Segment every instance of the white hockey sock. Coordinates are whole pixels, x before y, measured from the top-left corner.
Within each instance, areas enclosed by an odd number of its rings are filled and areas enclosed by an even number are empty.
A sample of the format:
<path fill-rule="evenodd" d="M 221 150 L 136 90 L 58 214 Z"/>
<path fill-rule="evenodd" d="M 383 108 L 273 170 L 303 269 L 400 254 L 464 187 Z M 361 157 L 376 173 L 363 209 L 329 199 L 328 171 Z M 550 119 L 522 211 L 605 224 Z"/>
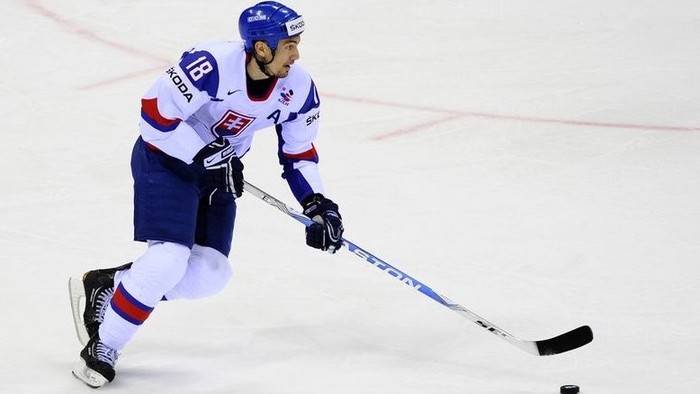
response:
<path fill-rule="evenodd" d="M 154 242 L 149 244 L 147 251 L 139 258 L 135 260 L 131 268 L 121 274 L 119 283 L 105 313 L 105 318 L 99 329 L 100 340 L 108 346 L 120 351 L 133 336 L 163 296 L 167 292 L 180 281 L 185 273 L 190 252 L 189 248 L 179 244 L 163 242 Z"/>
<path fill-rule="evenodd" d="M 187 271 L 180 281 L 175 287 L 165 294 L 165 298 L 169 300 L 182 299 L 194 299 L 206 297 L 213 295 L 223 290 L 232 275 L 232 270 L 228 259 L 221 253 L 215 249 L 208 247 L 197 245 L 193 246 L 188 262 Z"/>
<path fill-rule="evenodd" d="M 121 282 L 121 280 L 123 276 L 126 272 L 128 270 L 123 270 L 115 272 L 114 281 L 114 288 L 116 289 Z"/>

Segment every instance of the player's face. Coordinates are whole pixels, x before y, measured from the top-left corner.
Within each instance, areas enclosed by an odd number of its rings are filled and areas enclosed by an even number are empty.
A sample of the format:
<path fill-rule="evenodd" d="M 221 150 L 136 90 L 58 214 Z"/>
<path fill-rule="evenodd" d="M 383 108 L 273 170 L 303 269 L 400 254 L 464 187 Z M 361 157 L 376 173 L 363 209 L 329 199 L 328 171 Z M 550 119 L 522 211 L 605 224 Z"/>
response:
<path fill-rule="evenodd" d="M 300 56 L 298 48 L 301 38 L 298 36 L 296 37 L 280 40 L 274 58 L 273 62 L 267 65 L 268 70 L 274 75 L 280 78 L 286 77 L 289 73 L 291 66 Z"/>

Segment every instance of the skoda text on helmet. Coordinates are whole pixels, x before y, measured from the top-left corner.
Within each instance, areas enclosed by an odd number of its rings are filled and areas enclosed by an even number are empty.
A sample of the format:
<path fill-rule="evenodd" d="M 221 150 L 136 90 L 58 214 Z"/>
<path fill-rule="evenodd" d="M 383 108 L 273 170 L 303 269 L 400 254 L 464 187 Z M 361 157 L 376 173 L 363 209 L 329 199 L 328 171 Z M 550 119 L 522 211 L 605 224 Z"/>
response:
<path fill-rule="evenodd" d="M 263 1 L 243 11 L 239 18 L 239 32 L 241 37 L 245 43 L 245 49 L 247 52 L 252 51 L 255 41 L 264 41 L 274 52 L 280 40 L 300 35 L 304 30 L 304 21 L 301 15 L 300 15 L 290 8 L 280 3 L 272 1 Z"/>

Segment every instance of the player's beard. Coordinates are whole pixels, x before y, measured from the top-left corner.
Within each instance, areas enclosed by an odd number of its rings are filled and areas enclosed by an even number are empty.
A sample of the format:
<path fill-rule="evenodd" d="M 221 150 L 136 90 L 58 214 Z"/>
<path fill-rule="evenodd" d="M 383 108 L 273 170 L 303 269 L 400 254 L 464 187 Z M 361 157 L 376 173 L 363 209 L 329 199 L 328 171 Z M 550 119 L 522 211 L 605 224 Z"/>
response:
<path fill-rule="evenodd" d="M 283 66 L 276 74 L 277 77 L 280 78 L 284 78 L 288 76 L 291 68 L 291 66 Z"/>

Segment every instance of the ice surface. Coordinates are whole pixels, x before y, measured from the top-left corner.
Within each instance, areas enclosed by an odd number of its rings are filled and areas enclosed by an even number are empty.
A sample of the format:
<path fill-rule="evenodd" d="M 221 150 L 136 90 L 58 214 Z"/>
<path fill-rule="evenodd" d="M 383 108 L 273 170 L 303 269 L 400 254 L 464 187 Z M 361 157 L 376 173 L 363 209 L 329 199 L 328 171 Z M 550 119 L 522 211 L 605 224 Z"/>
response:
<path fill-rule="evenodd" d="M 305 247 L 300 225 L 252 197 L 241 198 L 232 255 L 235 277 L 222 294 L 204 301 L 162 303 L 120 357 L 116 381 L 100 390 L 129 393 L 472 393 L 547 394 L 566 384 L 579 384 L 582 393 L 695 393 L 700 382 L 700 246 L 700 45 L 700 4 L 696 1 L 456 1 L 290 1 L 306 18 L 300 61 L 311 71 L 323 97 L 322 133 L 317 144 L 328 195 L 340 203 L 348 238 L 514 334 L 527 339 L 543 339 L 588 323 L 597 335 L 591 345 L 560 356 L 539 358 L 524 354 L 346 252 L 331 256 Z M 68 277 L 95 267 L 117 266 L 138 256 L 144 246 L 131 241 L 131 181 L 128 162 L 139 116 L 140 97 L 157 75 L 194 42 L 215 39 L 237 39 L 237 15 L 248 3 L 230 1 L 94 0 L 5 0 L 0 18 L 0 79 L 3 126 L 0 246 L 2 250 L 0 364 L 0 393 L 74 393 L 90 391 L 69 374 L 80 350 L 73 328 L 66 285 Z M 294 200 L 279 176 L 274 131 L 259 134 L 245 161 L 247 179 L 290 203 Z"/>

